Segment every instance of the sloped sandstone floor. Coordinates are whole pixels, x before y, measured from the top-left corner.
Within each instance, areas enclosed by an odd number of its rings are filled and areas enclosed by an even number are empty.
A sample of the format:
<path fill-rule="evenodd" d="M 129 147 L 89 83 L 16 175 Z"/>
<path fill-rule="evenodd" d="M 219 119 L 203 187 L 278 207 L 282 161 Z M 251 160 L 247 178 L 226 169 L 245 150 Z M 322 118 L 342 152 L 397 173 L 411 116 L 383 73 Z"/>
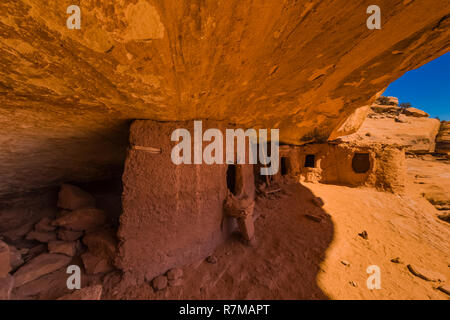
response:
<path fill-rule="evenodd" d="M 103 298 L 108 299 L 331 299 L 450 299 L 446 294 L 435 289 L 443 283 L 426 281 L 413 275 L 407 268 L 408 264 L 438 273 L 450 280 L 450 229 L 447 223 L 436 218 L 436 209 L 422 197 L 414 194 L 396 195 L 365 188 L 350 188 L 342 186 L 315 184 L 285 185 L 283 192 L 258 200 L 256 211 L 259 217 L 256 223 L 257 244 L 252 248 L 245 246 L 235 237 L 213 252 L 218 261 L 212 264 L 202 260 L 185 268 L 182 285 L 155 292 L 149 284 L 125 288 L 124 283 L 115 286 L 113 280 L 105 285 Z M 366 285 L 367 275 L 366 268 L 370 265 L 378 265 L 381 270 L 381 290 L 369 290 Z M 315 195 L 324 199 L 325 205 L 321 210 L 310 202 Z M 322 217 L 320 222 L 308 219 L 306 214 Z M 366 231 L 368 235 L 367 241 L 357 234 Z M 400 263 L 390 262 L 397 257 Z"/>
<path fill-rule="evenodd" d="M 446 157 L 438 155 L 434 156 L 430 155 L 419 155 L 415 156 L 410 156 L 407 160 L 408 174 L 410 178 L 410 189 L 412 189 L 414 193 L 423 195 L 429 202 L 433 204 L 438 211 L 438 216 L 445 220 L 449 221 L 450 213 L 450 173 L 448 169 L 450 163 L 450 159 Z"/>
<path fill-rule="evenodd" d="M 255 210 L 257 243 L 252 247 L 243 245 L 238 236 L 234 236 L 212 253 L 216 261 L 203 260 L 188 266 L 183 266 L 183 276 L 175 285 L 156 292 L 149 283 L 137 286 L 115 272 L 103 276 L 82 274 L 82 287 L 103 284 L 102 299 L 449 299 L 448 295 L 435 288 L 450 281 L 450 224 L 438 218 L 439 212 L 423 195 L 422 187 L 430 191 L 429 184 L 439 185 L 446 195 L 448 179 L 445 175 L 447 164 L 429 157 L 408 159 L 409 179 L 406 192 L 402 195 L 380 192 L 370 188 L 351 188 L 343 186 L 303 183 L 282 185 L 282 191 L 265 197 L 259 196 Z M 13 291 L 12 299 L 55 299 L 69 293 L 66 287 L 67 274 L 64 267 Z M 381 290 L 369 290 L 366 285 L 367 276 L 366 270 L 369 265 L 378 265 L 381 270 Z M 438 273 L 445 283 L 424 280 L 413 275 L 408 269 L 408 265 L 423 269 L 427 273 Z M 321 209 L 311 201 L 316 197 L 321 197 L 325 204 Z M 109 193 L 101 197 L 121 199 Z M 367 240 L 357 234 L 367 231 Z M 74 264 L 83 265 L 75 257 Z M 397 258 L 397 263 L 390 261 Z M 423 180 L 427 183 L 419 184 Z"/>

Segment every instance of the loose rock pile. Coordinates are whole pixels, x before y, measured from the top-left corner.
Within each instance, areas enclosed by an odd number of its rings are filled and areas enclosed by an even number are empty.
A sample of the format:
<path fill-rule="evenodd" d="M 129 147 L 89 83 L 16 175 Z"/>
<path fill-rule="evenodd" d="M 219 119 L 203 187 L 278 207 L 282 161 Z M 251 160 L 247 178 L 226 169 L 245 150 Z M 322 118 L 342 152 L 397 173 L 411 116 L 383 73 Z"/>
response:
<path fill-rule="evenodd" d="M 177 287 L 182 285 L 183 283 L 182 279 L 183 275 L 183 270 L 179 268 L 173 268 L 168 271 L 165 275 L 161 275 L 155 278 L 150 282 L 152 286 L 155 291 L 159 291 L 164 289 L 168 286 L 173 287 Z"/>
<path fill-rule="evenodd" d="M 104 274 L 113 270 L 113 260 L 115 256 L 117 241 L 114 231 L 108 223 L 108 218 L 105 212 L 95 207 L 95 199 L 88 193 L 75 186 L 64 184 L 60 189 L 57 206 L 61 210 L 53 217 L 44 217 L 22 238 L 9 239 L 7 234 L 0 235 L 0 299 L 10 299 L 15 290 L 44 276 L 73 264 L 77 265 L 88 275 Z M 87 287 L 85 291 L 65 296 L 64 299 L 99 299 L 102 291 L 101 287 Z M 82 266 L 79 262 L 81 256 Z"/>

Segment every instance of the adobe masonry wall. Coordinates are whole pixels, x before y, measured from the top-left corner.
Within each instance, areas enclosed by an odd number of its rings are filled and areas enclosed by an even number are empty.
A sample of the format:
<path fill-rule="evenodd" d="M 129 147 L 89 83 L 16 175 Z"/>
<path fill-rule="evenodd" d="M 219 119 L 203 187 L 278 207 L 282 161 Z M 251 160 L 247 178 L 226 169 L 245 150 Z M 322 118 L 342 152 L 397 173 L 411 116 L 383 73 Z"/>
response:
<path fill-rule="evenodd" d="M 381 190 L 392 192 L 402 192 L 404 188 L 406 176 L 405 153 L 403 149 L 393 146 L 371 145 L 373 146 L 357 146 L 343 143 L 341 144 L 324 143 L 292 147 L 286 147 L 280 150 L 280 156 L 289 158 L 289 175 L 305 181 L 335 184 L 342 184 L 352 186 L 358 186 L 362 185 L 375 187 Z M 358 153 L 368 154 L 370 163 L 367 172 L 363 173 L 356 173 L 352 167 L 352 163 L 353 157 Z M 308 168 L 304 166 L 307 155 L 315 155 L 315 164 L 314 168 Z"/>
<path fill-rule="evenodd" d="M 222 243 L 236 226 L 234 219 L 225 217 L 223 213 L 223 202 L 227 193 L 226 164 L 220 165 L 174 165 L 171 159 L 171 151 L 176 142 L 170 141 L 171 133 L 178 128 L 185 128 L 190 130 L 193 144 L 193 122 L 161 122 L 138 120 L 131 125 L 130 140 L 131 145 L 161 148 L 161 154 L 155 154 L 130 148 L 125 164 L 123 179 L 124 189 L 122 198 L 123 208 L 118 235 L 120 240 L 119 253 L 115 264 L 126 273 L 138 281 L 149 280 L 171 268 L 193 262 L 206 257 L 221 243 Z M 203 128 L 224 128 L 222 123 L 203 121 Z"/>

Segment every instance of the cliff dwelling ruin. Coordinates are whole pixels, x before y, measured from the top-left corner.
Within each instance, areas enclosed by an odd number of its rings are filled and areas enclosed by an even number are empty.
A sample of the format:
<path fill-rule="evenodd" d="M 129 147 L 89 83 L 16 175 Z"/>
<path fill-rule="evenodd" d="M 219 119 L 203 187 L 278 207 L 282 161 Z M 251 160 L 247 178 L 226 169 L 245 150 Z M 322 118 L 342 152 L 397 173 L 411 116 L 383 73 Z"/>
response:
<path fill-rule="evenodd" d="M 0 13 L 0 299 L 423 299 L 448 299 L 450 232 L 448 223 L 449 201 L 449 122 L 436 120 L 417 108 L 402 108 L 396 98 L 382 96 L 388 85 L 406 73 L 449 52 L 450 3 L 443 1 L 378 1 L 382 15 L 381 29 L 366 27 L 368 2 L 362 1 L 218 1 L 156 0 L 111 1 L 63 1 L 1 0 Z M 365 289 L 366 268 L 378 264 L 385 273 L 405 284 L 401 287 L 386 278 L 385 291 Z M 239 141 L 229 148 L 226 129 L 254 130 L 257 138 L 273 129 L 266 139 L 243 139 L 244 156 L 238 151 Z M 174 148 L 182 141 L 172 137 L 177 128 L 189 133 L 189 162 L 173 162 Z M 74 4 L 81 8 L 80 27 L 67 28 L 67 7 Z M 81 273 L 81 282 L 66 286 L 72 271 Z M 224 133 L 220 144 L 218 135 L 204 135 L 209 128 Z M 194 130 L 194 120 L 203 122 L 201 137 Z M 181 160 L 188 156 L 187 149 L 176 149 Z M 253 149 L 258 161 L 250 162 Z M 439 273 L 432 278 L 426 271 Z"/>

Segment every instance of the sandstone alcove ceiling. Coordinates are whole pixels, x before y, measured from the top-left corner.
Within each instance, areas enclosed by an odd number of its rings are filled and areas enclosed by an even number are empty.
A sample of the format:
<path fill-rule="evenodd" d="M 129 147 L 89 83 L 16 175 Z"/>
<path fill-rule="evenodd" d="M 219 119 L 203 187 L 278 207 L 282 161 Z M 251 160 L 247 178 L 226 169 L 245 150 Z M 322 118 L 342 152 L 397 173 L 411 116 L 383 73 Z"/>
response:
<path fill-rule="evenodd" d="M 448 51 L 450 35 L 449 23 L 450 3 L 439 0 L 419 1 L 397 0 L 376 1 L 382 11 L 382 30 L 366 29 L 366 9 L 373 1 L 276 1 L 136 0 L 132 1 L 56 0 L 2 0 L 0 6 L 0 195 L 31 190 L 69 180 L 88 181 L 109 176 L 120 169 L 123 162 L 128 136 L 128 124 L 131 119 L 148 119 L 165 121 L 201 119 L 225 120 L 246 127 L 280 128 L 281 142 L 299 144 L 320 138 L 334 137 L 357 130 L 365 115 L 351 117 L 351 122 L 343 123 L 357 108 L 370 104 L 389 84 L 407 71 L 418 67 Z M 81 30 L 68 30 L 66 26 L 66 8 L 72 4 L 80 5 L 82 13 Z"/>

